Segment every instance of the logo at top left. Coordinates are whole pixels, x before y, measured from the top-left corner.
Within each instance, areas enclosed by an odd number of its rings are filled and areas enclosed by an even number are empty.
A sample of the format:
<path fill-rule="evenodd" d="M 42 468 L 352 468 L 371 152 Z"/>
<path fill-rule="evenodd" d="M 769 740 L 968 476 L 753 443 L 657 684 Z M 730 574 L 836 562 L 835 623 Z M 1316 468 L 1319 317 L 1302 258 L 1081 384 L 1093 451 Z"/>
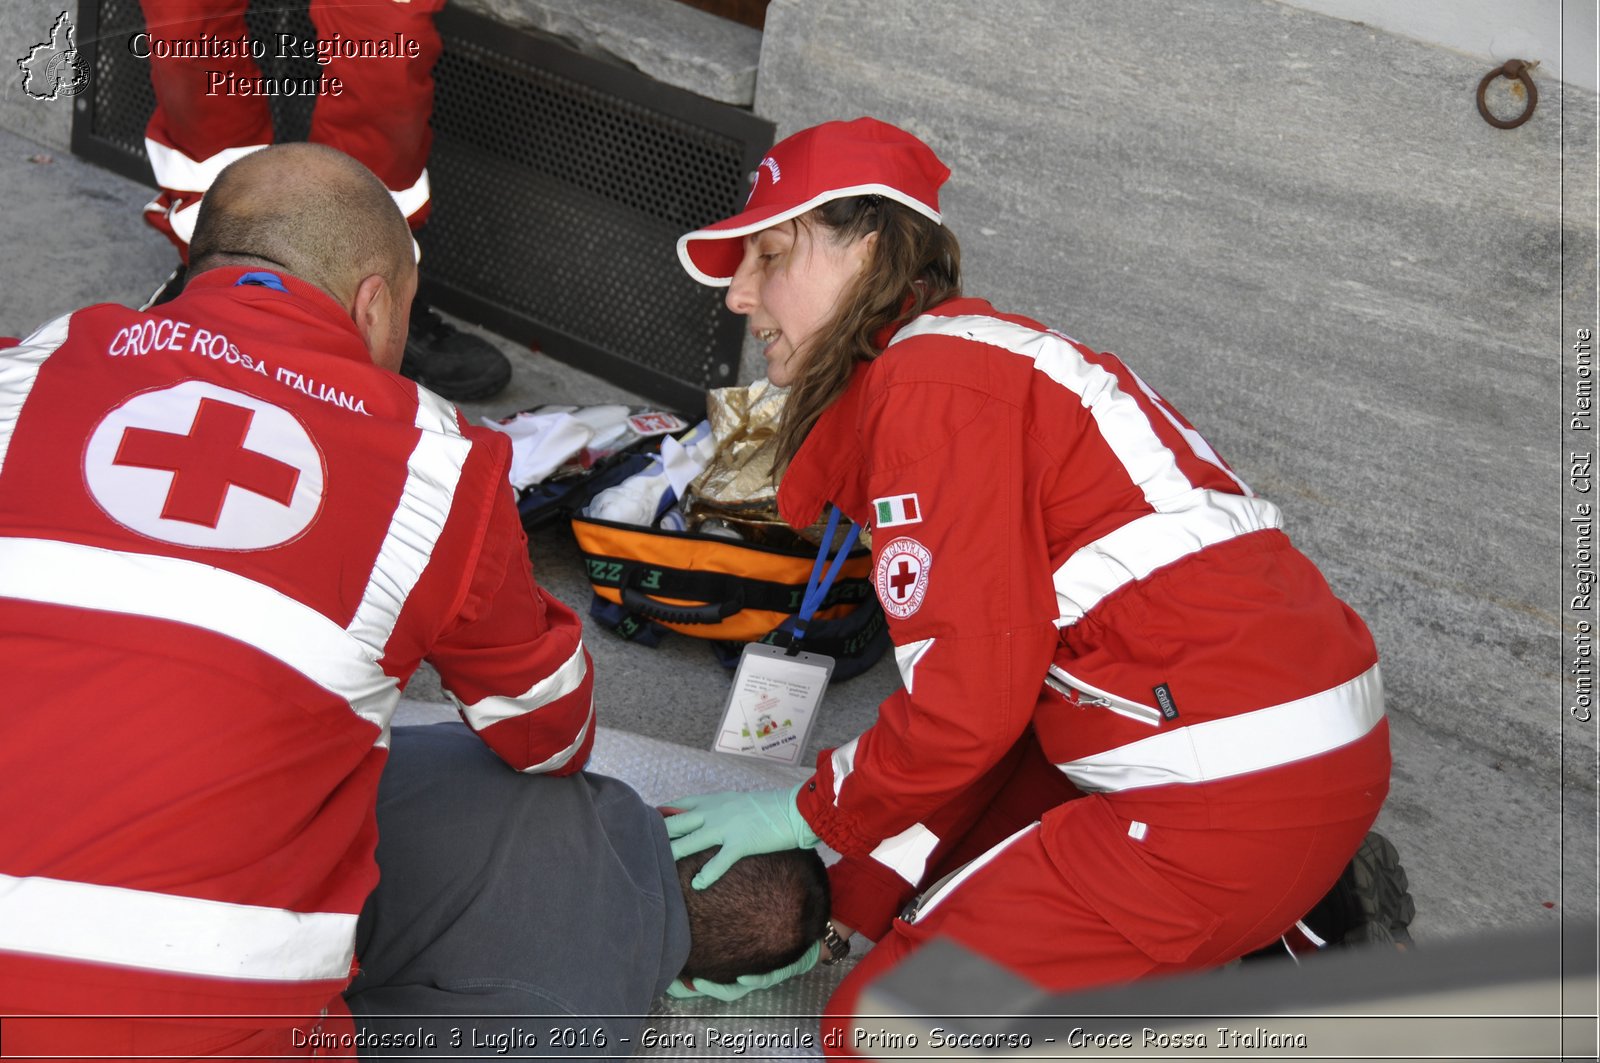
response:
<path fill-rule="evenodd" d="M 76 96 L 86 88 L 90 79 L 90 71 L 75 42 L 75 28 L 68 12 L 63 11 L 52 25 L 48 39 L 31 47 L 27 53 L 16 61 L 21 72 L 23 92 L 30 98 L 42 101 L 53 101 L 60 98 Z"/>
<path fill-rule="evenodd" d="M 91 433 L 83 455 L 84 480 L 89 493 L 109 517 L 142 536 L 183 546 L 228 550 L 259 550 L 286 544 L 304 532 L 320 513 L 324 494 L 325 468 L 322 453 L 295 415 L 262 399 L 193 379 L 169 388 L 139 393 L 107 413 Z"/>

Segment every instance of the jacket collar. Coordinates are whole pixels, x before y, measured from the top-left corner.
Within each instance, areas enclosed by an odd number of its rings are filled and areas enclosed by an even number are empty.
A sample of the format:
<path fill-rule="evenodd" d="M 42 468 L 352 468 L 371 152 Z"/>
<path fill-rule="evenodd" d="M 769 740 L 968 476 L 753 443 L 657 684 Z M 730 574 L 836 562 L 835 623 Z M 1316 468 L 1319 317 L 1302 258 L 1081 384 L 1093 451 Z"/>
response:
<path fill-rule="evenodd" d="M 235 297 L 251 305 L 291 311 L 315 321 L 317 325 L 332 328 L 354 344 L 340 342 L 329 345 L 328 352 L 370 364 L 371 356 L 361 335 L 348 313 L 329 293 L 285 271 L 245 267 L 230 266 L 211 269 L 189 278 L 179 299 L 196 294 L 232 289 Z M 277 288 L 268 281 L 269 276 L 282 286 Z"/>

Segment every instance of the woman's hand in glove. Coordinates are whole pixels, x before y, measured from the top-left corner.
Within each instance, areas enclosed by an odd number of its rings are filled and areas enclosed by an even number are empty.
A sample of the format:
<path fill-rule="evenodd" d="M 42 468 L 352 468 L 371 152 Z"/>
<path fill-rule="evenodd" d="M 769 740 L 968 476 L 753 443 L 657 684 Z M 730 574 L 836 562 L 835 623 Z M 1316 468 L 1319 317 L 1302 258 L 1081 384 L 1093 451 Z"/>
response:
<path fill-rule="evenodd" d="M 818 963 L 822 943 L 816 942 L 794 963 L 764 974 L 739 976 L 734 983 L 722 984 L 693 979 L 672 981 L 667 990 L 668 995 L 680 999 L 710 997 L 723 1001 L 735 1001 L 756 990 L 768 988 L 808 971 Z"/>
<path fill-rule="evenodd" d="M 799 813 L 796 802 L 799 786 L 791 790 L 729 792 L 685 797 L 668 803 L 679 811 L 665 819 L 674 860 L 715 846 L 721 848 L 696 875 L 692 884 L 695 889 L 704 889 L 716 881 L 737 861 L 748 855 L 812 847 L 820 840 Z"/>

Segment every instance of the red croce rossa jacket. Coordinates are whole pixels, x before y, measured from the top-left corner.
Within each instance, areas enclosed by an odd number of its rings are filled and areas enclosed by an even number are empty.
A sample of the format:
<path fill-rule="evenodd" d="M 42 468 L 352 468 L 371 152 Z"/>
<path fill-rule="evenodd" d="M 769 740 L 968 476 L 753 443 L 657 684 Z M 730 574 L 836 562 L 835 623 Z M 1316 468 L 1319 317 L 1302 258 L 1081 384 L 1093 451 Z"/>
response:
<path fill-rule="evenodd" d="M 289 275 L 220 268 L 193 277 L 182 297 L 144 313 L 106 304 L 68 314 L 0 355 L 0 658 L 10 691 L 0 721 L 0 1012 L 313 1016 L 332 1006 L 351 975 L 355 920 L 376 880 L 374 802 L 391 716 L 405 682 L 424 659 L 433 665 L 470 726 L 514 769 L 568 774 L 584 765 L 595 733 L 590 665 L 577 616 L 535 584 L 507 478 L 509 447 L 499 434 L 466 425 L 450 404 L 373 364 L 359 333 L 331 296 Z"/>
<path fill-rule="evenodd" d="M 1244 829 L 1333 822 L 1376 811 L 1388 790 L 1389 753 L 1376 649 L 1364 624 L 1285 537 L 1278 508 L 1255 495 L 1190 424 L 1118 359 L 977 299 L 956 298 L 888 334 L 881 356 L 858 366 L 846 391 L 819 418 L 782 478 L 779 501 L 786 522 L 806 527 L 829 501 L 871 529 L 877 594 L 886 612 L 903 686 L 881 704 L 877 723 L 853 741 L 818 756 L 818 771 L 799 793 L 799 809 L 820 837 L 847 858 L 834 868 L 835 914 L 875 938 L 923 878 L 931 854 L 951 840 L 945 824 L 971 821 L 973 787 L 1031 727 L 1044 753 L 1080 792 L 1105 794 L 1125 820 L 1199 828 Z M 1104 869 L 1086 871 L 1085 890 L 1113 895 L 1131 885 Z"/>

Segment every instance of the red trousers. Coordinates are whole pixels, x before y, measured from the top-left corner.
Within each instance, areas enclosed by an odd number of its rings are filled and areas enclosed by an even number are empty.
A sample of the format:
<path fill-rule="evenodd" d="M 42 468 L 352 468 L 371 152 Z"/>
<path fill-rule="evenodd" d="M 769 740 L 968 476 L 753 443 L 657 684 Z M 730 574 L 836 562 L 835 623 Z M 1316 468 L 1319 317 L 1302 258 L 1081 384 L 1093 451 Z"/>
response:
<path fill-rule="evenodd" d="M 1072 789 L 1039 750 L 1030 730 L 1001 766 L 980 782 L 969 828 L 936 851 L 912 922 L 899 917 L 842 981 L 820 1022 L 826 1056 L 850 1058 L 861 995 L 868 986 L 932 937 L 944 937 L 1053 992 L 1215 967 L 1272 942 L 1314 906 L 1331 888 L 1374 822 L 1381 797 L 1343 822 L 1252 830 L 1174 828 L 1141 824 L 1117 815 L 1114 799 L 1101 794 L 1063 798 Z M 1384 722 L 1354 746 L 1388 764 L 1388 727 Z"/>
<path fill-rule="evenodd" d="M 146 208 L 147 222 L 170 237 L 185 259 L 201 197 L 222 168 L 242 155 L 273 143 L 273 130 L 266 95 L 287 93 L 283 86 L 261 85 L 261 68 L 241 43 L 250 40 L 244 16 L 249 0 L 141 0 L 150 39 L 135 44 L 138 54 L 149 52 L 156 108 L 146 129 L 146 146 L 161 195 Z M 425 166 L 431 144 L 432 72 L 442 48 L 432 19 L 445 0 L 311 0 L 310 14 L 318 40 L 290 42 L 298 56 L 318 42 L 329 51 L 313 113 L 309 140 L 344 151 L 371 169 L 388 187 L 414 229 L 426 219 L 430 200 Z M 263 55 L 278 55 L 287 43 L 277 38 L 252 43 Z M 371 54 L 382 43 L 396 56 Z M 370 54 L 352 57 L 343 53 L 365 48 Z"/>

